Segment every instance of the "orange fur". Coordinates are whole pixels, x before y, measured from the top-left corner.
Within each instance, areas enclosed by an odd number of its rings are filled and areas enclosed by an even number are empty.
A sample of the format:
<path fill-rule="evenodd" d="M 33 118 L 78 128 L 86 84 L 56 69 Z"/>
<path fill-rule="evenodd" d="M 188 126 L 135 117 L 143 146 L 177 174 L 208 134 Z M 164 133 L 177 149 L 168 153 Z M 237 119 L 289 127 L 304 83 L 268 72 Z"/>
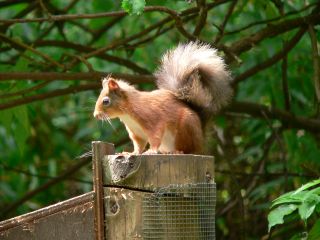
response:
<path fill-rule="evenodd" d="M 159 90 L 148 92 L 139 91 L 125 82 L 108 77 L 103 82 L 103 88 L 96 103 L 94 114 L 96 118 L 109 121 L 110 118 L 119 118 L 125 125 L 134 146 L 134 153 L 142 153 L 147 143 L 151 146 L 147 153 L 168 152 L 175 153 L 179 152 L 188 153 L 201 153 L 203 144 L 203 132 L 204 126 L 211 116 L 217 113 L 231 101 L 233 90 L 231 86 L 231 76 L 222 58 L 217 55 L 217 50 L 212 48 L 208 45 L 197 42 L 190 42 L 186 44 L 179 44 L 177 48 L 169 51 L 162 57 L 161 64 L 155 74 Z"/>
<path fill-rule="evenodd" d="M 184 103 L 176 98 L 174 94 L 170 91 L 161 89 L 150 92 L 145 92 L 139 91 L 130 86 L 121 88 L 119 83 L 118 89 L 113 89 L 116 81 L 112 79 L 111 82 L 112 89 L 107 86 L 104 86 L 96 103 L 94 116 L 101 119 L 105 113 L 110 118 L 120 118 L 124 123 L 134 146 L 134 153 L 143 153 L 147 141 L 150 145 L 148 152 L 153 153 L 183 152 L 184 153 L 200 153 L 203 140 L 202 128 L 199 116 Z M 114 103 L 107 107 L 103 106 L 102 101 L 107 95 Z"/>

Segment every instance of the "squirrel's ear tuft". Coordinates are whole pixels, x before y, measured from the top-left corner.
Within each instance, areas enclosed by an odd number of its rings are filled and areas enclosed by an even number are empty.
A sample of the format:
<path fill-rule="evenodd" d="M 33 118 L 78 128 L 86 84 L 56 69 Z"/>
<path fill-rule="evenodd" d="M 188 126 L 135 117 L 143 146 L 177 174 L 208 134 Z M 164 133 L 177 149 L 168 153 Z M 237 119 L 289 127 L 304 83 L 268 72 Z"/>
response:
<path fill-rule="evenodd" d="M 115 79 L 111 78 L 109 78 L 108 81 L 108 87 L 110 91 L 114 91 L 119 89 L 120 88 L 118 84 Z"/>
<path fill-rule="evenodd" d="M 103 78 L 102 81 L 102 86 L 104 89 L 107 85 L 109 79 L 107 78 Z"/>
<path fill-rule="evenodd" d="M 102 79 L 102 86 L 103 88 L 107 88 L 108 86 L 109 90 L 115 90 L 119 88 L 119 86 L 116 80 L 113 78 L 109 76 L 107 77 Z"/>

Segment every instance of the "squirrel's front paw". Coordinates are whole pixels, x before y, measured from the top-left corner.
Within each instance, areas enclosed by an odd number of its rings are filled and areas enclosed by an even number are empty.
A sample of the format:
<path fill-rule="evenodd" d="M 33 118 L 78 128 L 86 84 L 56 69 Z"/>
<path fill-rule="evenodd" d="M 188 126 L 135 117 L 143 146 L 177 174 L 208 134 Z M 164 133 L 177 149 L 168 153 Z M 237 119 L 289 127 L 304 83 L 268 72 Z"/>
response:
<path fill-rule="evenodd" d="M 162 153 L 164 154 L 171 155 L 175 155 L 184 154 L 184 152 L 183 151 L 175 150 L 174 151 Z"/>
<path fill-rule="evenodd" d="M 150 149 L 148 150 L 141 154 L 145 155 L 149 155 L 162 154 L 157 150 Z"/>
<path fill-rule="evenodd" d="M 115 155 L 121 155 L 119 156 L 124 155 L 129 155 L 131 153 L 129 152 L 122 152 L 120 153 L 115 153 Z"/>
<path fill-rule="evenodd" d="M 139 155 L 139 152 L 132 151 L 134 152 L 126 152 L 116 153 L 116 155 Z"/>

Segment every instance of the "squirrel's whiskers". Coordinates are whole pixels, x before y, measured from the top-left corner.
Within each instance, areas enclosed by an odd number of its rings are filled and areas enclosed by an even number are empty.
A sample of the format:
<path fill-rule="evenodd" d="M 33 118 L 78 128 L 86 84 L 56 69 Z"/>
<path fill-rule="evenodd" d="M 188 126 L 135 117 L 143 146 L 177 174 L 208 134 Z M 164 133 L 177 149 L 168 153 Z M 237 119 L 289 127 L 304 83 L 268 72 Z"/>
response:
<path fill-rule="evenodd" d="M 104 122 L 108 122 L 114 131 L 116 130 L 112 124 L 111 120 L 108 116 L 107 114 L 103 114 L 102 117 L 102 121 Z"/>

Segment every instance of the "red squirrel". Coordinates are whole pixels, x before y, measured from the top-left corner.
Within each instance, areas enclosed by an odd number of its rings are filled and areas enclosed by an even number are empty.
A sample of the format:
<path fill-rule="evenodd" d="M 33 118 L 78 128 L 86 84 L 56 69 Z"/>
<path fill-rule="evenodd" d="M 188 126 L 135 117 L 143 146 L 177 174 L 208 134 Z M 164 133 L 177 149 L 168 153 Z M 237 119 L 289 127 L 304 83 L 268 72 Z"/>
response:
<path fill-rule="evenodd" d="M 109 77 L 105 78 L 102 83 L 103 88 L 97 100 L 93 114 L 96 119 L 107 120 L 115 118 L 119 118 L 124 124 L 134 147 L 133 154 L 179 153 L 190 154 L 200 154 L 203 150 L 204 127 L 210 116 L 216 113 L 230 102 L 233 92 L 230 84 L 231 76 L 222 58 L 217 55 L 216 50 L 207 45 L 196 42 L 192 42 L 185 44 L 181 44 L 176 48 L 167 52 L 162 58 L 160 67 L 155 73 L 158 89 L 150 92 L 139 91 L 126 82 Z M 144 153 L 147 142 L 151 148 Z"/>

